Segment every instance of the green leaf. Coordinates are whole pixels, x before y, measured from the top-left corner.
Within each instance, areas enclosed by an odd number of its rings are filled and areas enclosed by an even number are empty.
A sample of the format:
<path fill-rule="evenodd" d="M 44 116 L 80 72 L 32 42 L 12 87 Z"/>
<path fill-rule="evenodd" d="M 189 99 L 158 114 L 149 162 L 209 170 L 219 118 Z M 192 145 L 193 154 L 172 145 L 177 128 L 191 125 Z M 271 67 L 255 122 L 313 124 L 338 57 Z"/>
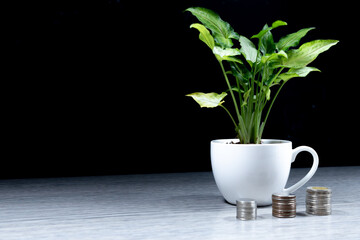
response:
<path fill-rule="evenodd" d="M 218 60 L 219 61 L 227 60 L 228 61 L 233 62 L 237 62 L 242 64 L 242 61 L 234 56 L 240 55 L 241 54 L 239 50 L 239 49 L 234 48 L 230 48 L 222 49 L 221 47 L 215 46 L 213 50 L 213 52 Z"/>
<path fill-rule="evenodd" d="M 288 57 L 286 53 L 282 50 L 277 53 L 268 54 L 262 57 L 261 60 L 261 61 L 263 64 L 268 63 L 274 63 L 274 62 L 279 65 L 281 65 L 284 60 L 285 62 Z"/>
<path fill-rule="evenodd" d="M 240 55 L 241 54 L 239 50 L 239 49 L 234 48 L 230 48 L 222 49 L 221 47 L 215 46 L 213 50 L 213 53 L 220 56 L 221 57 L 229 56 L 233 56 Z"/>
<path fill-rule="evenodd" d="M 233 45 L 233 43 L 230 38 L 225 38 L 219 35 L 214 35 L 215 39 L 214 39 L 216 43 L 222 47 L 227 48 L 231 48 Z"/>
<path fill-rule="evenodd" d="M 311 30 L 316 28 L 312 27 L 310 28 L 308 28 L 302 29 L 294 33 L 288 35 L 280 39 L 276 46 L 278 50 L 282 50 L 286 51 L 287 50 L 291 47 L 296 47 L 299 43 L 302 37 L 303 37 Z"/>
<path fill-rule="evenodd" d="M 222 20 L 219 15 L 211 10 L 205 8 L 197 7 L 192 7 L 185 10 L 192 13 L 206 28 L 210 29 L 214 37 L 215 41 L 219 44 L 224 48 L 228 48 L 232 47 L 233 43 L 232 43 L 231 39 L 237 39 L 240 37 L 239 36 L 230 25 L 230 24 Z"/>
<path fill-rule="evenodd" d="M 247 103 L 247 101 L 251 92 L 251 88 L 243 94 L 243 102 L 242 106 L 245 106 Z"/>
<path fill-rule="evenodd" d="M 233 86 L 232 88 L 231 86 L 231 90 L 239 93 L 243 93 L 245 92 L 237 87 Z M 230 89 L 227 89 L 226 92 L 230 92 Z"/>
<path fill-rule="evenodd" d="M 266 85 L 271 84 L 275 76 L 274 73 L 274 69 L 281 67 L 284 62 L 286 62 L 287 58 L 287 54 L 282 50 L 277 53 L 269 54 L 268 54 L 262 57 L 260 66 L 262 66 L 261 73 Z"/>
<path fill-rule="evenodd" d="M 240 64 L 230 63 L 231 71 L 234 76 L 239 79 L 241 83 L 246 85 L 249 84 L 249 81 L 248 81 L 251 76 L 251 73 L 244 65 Z"/>
<path fill-rule="evenodd" d="M 310 72 L 315 71 L 319 71 L 320 73 L 320 70 L 316 68 L 312 67 L 305 67 L 301 68 L 295 68 L 289 69 L 289 71 L 285 73 L 280 74 L 275 82 L 276 83 L 280 82 L 282 79 L 285 83 L 286 82 L 290 79 L 296 77 L 306 77 Z"/>
<path fill-rule="evenodd" d="M 307 65 L 317 58 L 317 56 L 321 53 L 326 51 L 332 46 L 336 45 L 339 41 L 335 40 L 315 40 L 301 45 L 299 49 L 292 50 L 288 51 L 288 59 L 284 66 L 290 68 L 301 68 Z"/>
<path fill-rule="evenodd" d="M 262 122 L 259 129 L 259 136 L 261 137 L 264 129 L 265 123 L 266 122 Z"/>
<path fill-rule="evenodd" d="M 202 107 L 213 108 L 218 106 L 222 104 L 225 101 L 222 101 L 225 96 L 227 96 L 227 93 L 225 92 L 220 93 L 222 94 L 212 93 L 208 93 L 196 92 L 191 94 L 185 95 L 191 97 Z"/>
<path fill-rule="evenodd" d="M 224 60 L 231 62 L 236 62 L 242 64 L 244 63 L 239 59 L 233 56 L 225 56 L 221 59 Z"/>
<path fill-rule="evenodd" d="M 270 99 L 270 96 L 271 92 L 270 88 L 266 88 L 265 93 L 266 91 L 266 98 L 269 102 Z"/>
<path fill-rule="evenodd" d="M 267 29 L 262 30 L 257 34 L 252 36 L 251 38 L 256 38 L 260 39 L 266 32 L 267 34 L 267 31 L 271 30 L 269 28 Z"/>
<path fill-rule="evenodd" d="M 251 38 L 257 38 L 259 39 L 264 36 L 267 32 L 280 26 L 284 26 L 288 24 L 287 23 L 283 21 L 279 20 L 278 20 L 274 22 L 270 28 L 269 26 L 268 28 L 267 23 L 264 27 L 258 34 L 252 36 Z"/>
<path fill-rule="evenodd" d="M 241 47 L 240 51 L 244 56 L 245 58 L 250 64 L 251 65 L 256 62 L 257 54 L 257 50 L 254 44 L 247 38 L 243 36 L 241 36 L 240 35 L 239 40 Z"/>
<path fill-rule="evenodd" d="M 236 132 L 238 132 L 241 142 L 242 143 L 249 143 L 249 139 L 248 141 L 249 136 L 245 123 L 242 117 L 240 115 L 239 118 L 239 124 L 237 128 L 236 127 Z"/>
<path fill-rule="evenodd" d="M 215 45 L 214 39 L 208 30 L 204 25 L 197 23 L 195 23 L 191 25 L 190 28 L 194 28 L 198 29 L 200 33 L 198 38 L 208 45 L 210 49 L 213 49 Z"/>
<path fill-rule="evenodd" d="M 281 26 L 285 26 L 288 24 L 285 22 L 280 20 L 276 20 L 278 21 L 273 22 L 271 28 L 274 29 Z"/>
<path fill-rule="evenodd" d="M 269 30 L 260 38 L 259 47 L 260 45 L 260 50 L 263 55 L 267 54 L 271 54 L 274 53 L 276 48 L 271 31 Z M 266 24 L 264 28 L 266 28 L 268 27 Z"/>

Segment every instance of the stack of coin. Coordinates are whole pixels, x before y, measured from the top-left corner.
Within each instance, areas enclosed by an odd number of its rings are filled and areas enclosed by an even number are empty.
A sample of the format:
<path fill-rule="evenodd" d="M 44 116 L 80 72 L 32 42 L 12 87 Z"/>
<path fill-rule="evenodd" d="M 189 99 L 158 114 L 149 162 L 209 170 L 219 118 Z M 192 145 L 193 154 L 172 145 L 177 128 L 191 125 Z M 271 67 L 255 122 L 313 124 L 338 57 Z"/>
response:
<path fill-rule="evenodd" d="M 294 194 L 278 193 L 274 193 L 272 196 L 272 214 L 274 217 L 283 218 L 292 218 L 296 216 L 296 197 Z"/>
<path fill-rule="evenodd" d="M 330 188 L 324 187 L 308 187 L 306 191 L 307 192 L 306 197 L 306 213 L 314 215 L 319 215 L 321 216 L 326 215 L 330 215 L 331 213 L 331 198 L 332 192 Z"/>
<path fill-rule="evenodd" d="M 241 198 L 236 201 L 237 214 L 236 218 L 242 220 L 255 220 L 257 216 L 257 205 L 255 200 L 253 199 L 245 198 Z"/>

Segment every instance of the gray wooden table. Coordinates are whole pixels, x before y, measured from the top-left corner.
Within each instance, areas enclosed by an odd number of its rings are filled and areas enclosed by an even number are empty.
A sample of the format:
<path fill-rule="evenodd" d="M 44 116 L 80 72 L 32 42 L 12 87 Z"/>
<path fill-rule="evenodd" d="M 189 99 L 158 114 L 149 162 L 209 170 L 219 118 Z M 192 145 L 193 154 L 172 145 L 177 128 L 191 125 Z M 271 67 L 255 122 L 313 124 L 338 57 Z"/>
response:
<path fill-rule="evenodd" d="M 83 240 L 90 239 L 164 239 L 168 240 L 175 239 L 215 239 L 219 240 L 232 239 L 360 239 L 360 167 L 335 167 L 333 168 L 320 168 L 311 181 L 306 186 L 314 185 L 331 187 L 333 191 L 333 214 L 329 216 L 308 216 L 305 212 L 305 186 L 296 192 L 297 200 L 297 217 L 290 219 L 280 219 L 272 217 L 271 206 L 258 209 L 258 218 L 254 221 L 241 221 L 236 219 L 236 207 L 225 203 L 217 189 L 211 172 L 164 174 L 134 175 L 88 177 L 33 179 L 0 180 L 0 240 L 45 239 L 59 239 L 64 240 L 79 239 Z M 308 169 L 292 169 L 288 185 L 300 179 Z"/>

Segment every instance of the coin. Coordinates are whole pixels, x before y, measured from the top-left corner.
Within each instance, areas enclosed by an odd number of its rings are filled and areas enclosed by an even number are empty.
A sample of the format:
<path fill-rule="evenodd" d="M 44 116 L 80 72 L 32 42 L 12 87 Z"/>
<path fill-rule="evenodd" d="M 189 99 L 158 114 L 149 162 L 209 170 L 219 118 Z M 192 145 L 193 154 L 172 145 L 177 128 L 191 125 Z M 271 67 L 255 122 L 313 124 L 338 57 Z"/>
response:
<path fill-rule="evenodd" d="M 279 218 L 291 218 L 296 216 L 296 197 L 294 194 L 278 193 L 274 193 L 272 196 L 272 215 Z"/>
<path fill-rule="evenodd" d="M 255 220 L 257 216 L 257 205 L 255 200 L 254 199 L 246 198 L 241 198 L 236 201 L 236 204 L 237 214 L 236 218 L 242 220 Z"/>
<path fill-rule="evenodd" d="M 331 202 L 332 191 L 330 188 L 326 187 L 308 187 L 306 191 L 306 213 L 313 215 L 320 215 L 318 216 L 330 215 L 332 211 Z"/>
<path fill-rule="evenodd" d="M 309 186 L 311 187 L 307 187 L 307 192 L 320 194 L 324 193 L 325 194 L 332 193 L 332 190 L 330 188 L 326 187 L 319 187 Z"/>

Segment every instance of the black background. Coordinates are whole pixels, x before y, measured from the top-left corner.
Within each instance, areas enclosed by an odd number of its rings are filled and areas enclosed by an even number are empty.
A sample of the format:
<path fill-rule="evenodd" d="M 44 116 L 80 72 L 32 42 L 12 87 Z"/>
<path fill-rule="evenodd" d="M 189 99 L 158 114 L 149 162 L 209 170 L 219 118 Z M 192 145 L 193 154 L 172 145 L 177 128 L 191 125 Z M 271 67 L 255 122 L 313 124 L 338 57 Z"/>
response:
<path fill-rule="evenodd" d="M 265 23 L 271 24 L 275 20 L 285 20 L 289 25 L 272 31 L 276 42 L 282 36 L 306 27 L 316 27 L 301 42 L 319 39 L 338 39 L 340 43 L 321 55 L 311 65 L 323 71 L 311 73 L 307 78 L 295 78 L 287 83 L 280 94 L 270 115 L 263 138 L 291 139 L 294 147 L 301 145 L 311 146 L 318 152 L 321 166 L 359 165 L 357 154 L 358 109 L 357 105 L 359 89 L 356 58 L 358 51 L 356 9 L 355 2 L 337 1 L 234 0 L 214 1 L 124 1 L 120 0 L 86 1 L 53 0 L 49 1 L 12 1 L 10 5 L 3 8 L 5 23 L 2 36 L 6 42 L 3 46 L 6 63 L 3 67 L 2 137 L 3 141 L 0 177 L 5 178 L 94 175 L 194 171 L 207 171 L 211 170 L 209 148 L 211 139 L 235 137 L 231 121 L 222 109 L 202 109 L 184 94 L 198 91 L 205 92 L 220 92 L 227 89 L 219 65 L 208 47 L 199 40 L 197 30 L 188 27 L 198 19 L 183 10 L 192 6 L 206 7 L 218 12 L 223 19 L 229 22 L 239 34 L 249 37 L 259 32 Z M 310 166 L 311 159 L 304 152 L 292 166 L 299 167 Z"/>

